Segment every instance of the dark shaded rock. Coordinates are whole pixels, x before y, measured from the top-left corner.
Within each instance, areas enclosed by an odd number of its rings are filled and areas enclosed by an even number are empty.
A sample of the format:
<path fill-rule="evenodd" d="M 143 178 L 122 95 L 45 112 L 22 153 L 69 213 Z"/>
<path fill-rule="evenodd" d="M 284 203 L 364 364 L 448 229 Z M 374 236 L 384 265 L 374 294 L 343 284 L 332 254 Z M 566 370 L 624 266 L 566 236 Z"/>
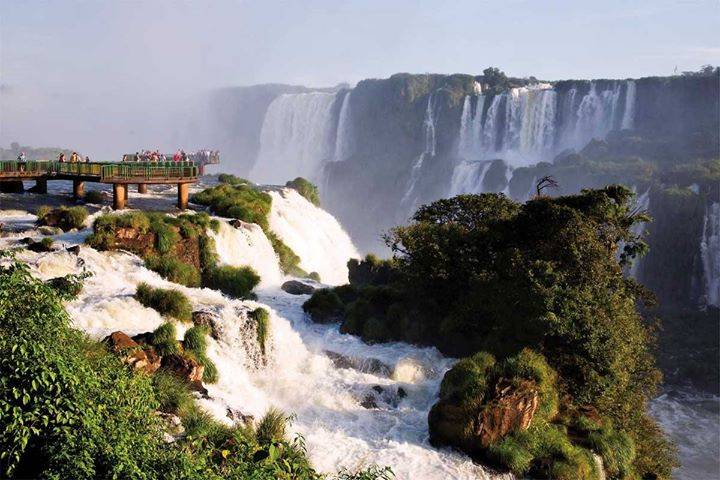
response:
<path fill-rule="evenodd" d="M 286 292 L 293 295 L 308 295 L 313 293 L 317 289 L 311 285 L 298 280 L 290 280 L 282 283 L 281 289 Z"/>
<path fill-rule="evenodd" d="M 66 248 L 66 251 L 75 255 L 78 255 L 80 252 L 80 247 L 79 245 L 76 245 Z"/>
<path fill-rule="evenodd" d="M 134 341 L 141 345 L 152 345 L 152 339 L 153 333 L 151 332 L 144 332 L 131 337 L 133 341 Z"/>
<path fill-rule="evenodd" d="M 31 240 L 28 244 L 26 248 L 31 251 L 38 253 L 54 251 L 52 242 L 45 242 L 41 241 L 37 242 Z"/>
<path fill-rule="evenodd" d="M 253 415 L 247 415 L 240 411 L 240 410 L 227 407 L 226 412 L 226 416 L 230 419 L 235 423 L 249 426 L 254 425 L 255 420 Z"/>
<path fill-rule="evenodd" d="M 0 193 L 24 193 L 24 186 L 22 181 L 5 181 L 0 183 Z"/>
<path fill-rule="evenodd" d="M 130 366 L 135 370 L 147 373 L 154 373 L 160 366 L 161 360 L 152 347 L 144 351 L 141 346 L 126 334 L 120 330 L 112 333 L 102 341 L 108 346 L 110 351 L 118 355 L 124 363 Z"/>
<path fill-rule="evenodd" d="M 219 316 L 215 312 L 204 310 L 192 312 L 192 321 L 195 326 L 205 326 L 209 328 L 211 337 L 219 341 L 224 332 L 224 330 Z"/>
<path fill-rule="evenodd" d="M 38 232 L 43 235 L 55 235 L 62 234 L 63 232 L 62 228 L 43 225 L 43 226 L 38 227 Z"/>
<path fill-rule="evenodd" d="M 399 387 L 397 392 L 397 396 L 401 399 L 405 398 L 407 397 L 407 393 L 404 388 L 400 387 Z"/>
<path fill-rule="evenodd" d="M 376 358 L 372 358 L 358 359 L 346 356 L 336 352 L 325 350 L 324 353 L 333 363 L 336 368 L 353 369 L 366 373 L 375 374 L 375 375 L 389 377 L 391 374 L 391 370 L 389 366 Z"/>
<path fill-rule="evenodd" d="M 380 394 L 382 394 L 384 391 L 383 387 L 382 387 L 378 385 L 374 385 L 372 388 L 374 391 Z"/>
<path fill-rule="evenodd" d="M 376 409 L 378 408 L 375 397 L 373 395 L 369 394 L 364 397 L 364 398 L 360 403 L 361 406 L 367 409 Z"/>

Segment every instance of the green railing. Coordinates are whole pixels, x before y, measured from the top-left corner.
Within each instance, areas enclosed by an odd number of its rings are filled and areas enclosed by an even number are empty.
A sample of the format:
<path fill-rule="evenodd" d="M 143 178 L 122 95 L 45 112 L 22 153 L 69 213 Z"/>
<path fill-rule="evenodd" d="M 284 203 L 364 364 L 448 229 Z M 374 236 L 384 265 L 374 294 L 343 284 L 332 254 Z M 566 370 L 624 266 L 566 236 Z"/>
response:
<path fill-rule="evenodd" d="M 98 181 L 104 182 L 135 179 L 143 179 L 149 181 L 155 180 L 194 179 L 198 174 L 198 167 L 192 162 L 160 162 L 138 163 L 133 162 L 115 163 L 74 163 L 50 161 L 30 161 L 26 162 L 10 161 L 0 161 L 0 176 L 9 177 L 38 176 L 43 175 L 51 177 L 56 175 L 71 176 L 98 177 Z"/>

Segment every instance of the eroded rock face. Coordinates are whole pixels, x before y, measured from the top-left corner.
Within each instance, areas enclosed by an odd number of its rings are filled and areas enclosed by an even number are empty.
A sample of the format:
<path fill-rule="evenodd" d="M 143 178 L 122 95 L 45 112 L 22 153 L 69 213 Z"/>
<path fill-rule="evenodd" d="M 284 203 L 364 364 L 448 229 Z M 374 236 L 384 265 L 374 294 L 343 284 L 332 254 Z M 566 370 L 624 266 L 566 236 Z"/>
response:
<path fill-rule="evenodd" d="M 471 455 L 482 451 L 492 444 L 496 444 L 500 440 L 512 432 L 526 430 L 530 425 L 539 406 L 539 391 L 534 381 L 523 380 L 515 386 L 505 379 L 500 379 L 495 386 L 492 398 L 485 401 L 469 402 L 460 404 L 447 400 L 442 400 L 435 404 L 429 413 L 428 422 L 430 429 L 430 442 L 435 446 L 451 445 L 459 448 Z"/>
<path fill-rule="evenodd" d="M 223 326 L 217 313 L 206 310 L 201 310 L 192 312 L 192 321 L 195 326 L 205 326 L 209 328 L 211 337 L 216 340 L 220 340 L 224 333 Z"/>
<path fill-rule="evenodd" d="M 190 384 L 193 385 L 201 382 L 205 367 L 201 365 L 196 361 L 192 359 L 179 354 L 171 354 L 163 357 L 161 364 L 162 368 L 167 370 L 173 374 L 185 380 Z"/>
<path fill-rule="evenodd" d="M 149 373 L 155 372 L 161 366 L 161 359 L 152 347 L 148 347 L 143 349 L 141 345 L 136 342 L 126 334 L 120 331 L 116 331 L 107 336 L 103 341 L 113 353 L 117 354 L 125 364 L 131 366 L 134 370 Z"/>
<path fill-rule="evenodd" d="M 477 417 L 474 434 L 479 441 L 481 446 L 485 448 L 514 431 L 526 430 L 529 426 L 539 405 L 539 392 L 534 382 L 527 380 L 522 381 L 517 387 L 504 380 L 500 380 L 496 386 L 495 398 L 484 407 Z"/>
<path fill-rule="evenodd" d="M 372 357 L 360 359 L 347 356 L 329 350 L 325 350 L 324 353 L 333 363 L 336 368 L 350 369 L 354 369 L 365 373 L 369 373 L 381 376 L 388 377 L 391 375 L 391 370 L 389 366 L 378 359 Z"/>
<path fill-rule="evenodd" d="M 311 285 L 298 280 L 290 280 L 282 283 L 281 289 L 286 292 L 293 295 L 310 295 L 317 289 Z"/>

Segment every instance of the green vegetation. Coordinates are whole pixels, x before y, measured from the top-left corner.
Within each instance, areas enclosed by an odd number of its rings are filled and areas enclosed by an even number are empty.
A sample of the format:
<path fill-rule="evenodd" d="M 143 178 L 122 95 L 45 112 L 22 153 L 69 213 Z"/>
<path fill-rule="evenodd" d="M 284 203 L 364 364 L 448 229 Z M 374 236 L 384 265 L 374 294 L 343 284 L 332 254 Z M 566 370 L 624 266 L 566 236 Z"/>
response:
<path fill-rule="evenodd" d="M 669 478 L 675 457 L 669 444 L 646 412 L 646 402 L 655 393 L 660 377 L 652 355 L 652 332 L 643 322 L 636 309 L 636 302 L 650 300 L 641 286 L 623 276 L 622 267 L 647 250 L 647 245 L 630 230 L 634 223 L 649 220 L 643 212 L 632 211 L 632 191 L 622 186 L 612 186 L 557 198 L 539 197 L 520 205 L 499 194 L 463 195 L 422 206 L 414 215 L 412 224 L 391 230 L 386 239 L 396 257 L 383 263 L 374 258 L 349 263 L 351 285 L 333 289 L 334 296 L 318 290 L 305 305 L 305 310 L 322 321 L 338 316 L 342 319 L 341 331 L 360 335 L 369 342 L 399 340 L 435 346 L 448 355 L 462 357 L 485 351 L 503 364 L 527 348 L 536 349 L 558 375 L 558 392 L 563 392 L 560 411 L 575 411 L 580 405 L 594 408 L 602 420 L 633 441 L 637 452 L 632 464 L 632 475 Z M 496 451 L 496 459 L 513 457 L 504 466 L 531 464 L 538 452 L 514 437 Z M 565 451 L 554 475 L 565 476 L 585 470 L 585 455 L 573 449 Z M 543 443 L 571 421 L 552 419 L 559 425 L 538 432 Z M 483 385 L 476 384 L 466 393 L 471 396 Z M 469 373 L 479 368 L 460 363 Z"/>
<path fill-rule="evenodd" d="M 250 185 L 252 183 L 248 180 L 231 174 L 222 173 L 218 175 L 218 181 L 221 183 L 233 185 L 242 184 L 246 184 Z"/>
<path fill-rule="evenodd" d="M 184 262 L 177 258 L 166 255 L 150 255 L 145 258 L 145 265 L 151 270 L 155 271 L 168 280 L 189 287 L 197 287 L 201 286 L 201 275 L 198 269 L 192 265 Z"/>
<path fill-rule="evenodd" d="M 204 285 L 209 288 L 219 290 L 229 296 L 236 298 L 249 298 L 252 294 L 252 289 L 259 283 L 260 278 L 252 268 L 247 266 L 237 267 L 223 265 L 210 270 L 204 281 Z"/>
<path fill-rule="evenodd" d="M 162 356 L 180 353 L 179 345 L 177 339 L 177 331 L 175 325 L 171 322 L 166 322 L 161 325 L 152 333 L 151 340 L 152 345 L 154 346 L 158 354 Z"/>
<path fill-rule="evenodd" d="M 69 326 L 70 321 L 55 290 L 32 277 L 27 266 L 16 261 L 0 268 L 0 438 L 0 475 L 4 478 L 153 478 L 215 480 L 230 478 L 319 480 L 325 477 L 315 472 L 307 460 L 302 439 L 287 440 L 278 421 L 285 416 L 274 412 L 261 420 L 258 431 L 251 425 L 226 426 L 214 420 L 194 404 L 187 385 L 180 379 L 161 371 L 153 375 L 134 373 L 102 345 Z M 161 436 L 168 427 L 155 410 L 179 415 L 187 434 L 168 445 Z M 353 474 L 342 473 L 340 478 L 369 480 L 388 477 L 385 470 L 373 468 Z M 162 326 L 154 334 L 158 341 L 175 341 L 170 328 Z"/>
<path fill-rule="evenodd" d="M 315 291 L 311 297 L 303 305 L 303 310 L 310 315 L 313 321 L 320 323 L 328 323 L 340 321 L 344 312 L 344 305 L 335 291 L 327 288 Z"/>
<path fill-rule="evenodd" d="M 83 199 L 85 203 L 100 204 L 104 202 L 104 196 L 102 191 L 96 190 L 91 190 L 86 192 Z"/>
<path fill-rule="evenodd" d="M 320 206 L 320 199 L 318 187 L 302 177 L 298 177 L 293 180 L 286 183 L 286 186 L 295 189 L 302 196 L 316 206 Z"/>
<path fill-rule="evenodd" d="M 156 310 L 162 315 L 166 315 L 188 323 L 192 316 L 192 306 L 188 298 L 180 291 L 173 289 L 154 288 L 143 282 L 138 285 L 135 297 L 142 305 Z"/>
<path fill-rule="evenodd" d="M 86 208 L 80 206 L 68 207 L 62 206 L 54 209 L 47 206 L 41 206 L 36 210 L 37 221 L 38 225 L 44 225 L 58 227 L 64 231 L 68 231 L 72 229 L 80 229 L 84 228 L 84 223 L 89 214 Z"/>
<path fill-rule="evenodd" d="M 208 358 L 206 353 L 207 347 L 207 336 L 209 332 L 207 327 L 203 326 L 194 326 L 186 331 L 183 343 L 185 351 L 191 353 L 200 365 L 204 366 L 203 381 L 209 383 L 217 383 L 219 375 L 215 364 Z"/>
<path fill-rule="evenodd" d="M 85 273 L 77 275 L 69 275 L 53 278 L 45 282 L 46 285 L 53 289 L 62 300 L 71 300 L 76 298 L 81 293 L 83 286 L 83 280 L 91 274 Z"/>
<path fill-rule="evenodd" d="M 299 267 L 300 258 L 269 229 L 268 217 L 271 207 L 272 197 L 249 183 L 238 182 L 233 184 L 225 183 L 199 192 L 191 197 L 194 203 L 210 207 L 216 214 L 237 219 L 249 223 L 254 223 L 260 226 L 271 243 L 279 258 L 280 269 L 286 274 L 302 277 L 309 275 Z"/>
<path fill-rule="evenodd" d="M 54 239 L 50 237 L 45 237 L 40 240 L 40 243 L 45 250 L 50 250 L 54 243 Z"/>
<path fill-rule="evenodd" d="M 260 307 L 250 312 L 250 317 L 256 322 L 257 340 L 263 354 L 263 356 L 266 352 L 266 347 L 267 337 L 269 333 L 269 314 L 267 310 L 261 307 Z"/>

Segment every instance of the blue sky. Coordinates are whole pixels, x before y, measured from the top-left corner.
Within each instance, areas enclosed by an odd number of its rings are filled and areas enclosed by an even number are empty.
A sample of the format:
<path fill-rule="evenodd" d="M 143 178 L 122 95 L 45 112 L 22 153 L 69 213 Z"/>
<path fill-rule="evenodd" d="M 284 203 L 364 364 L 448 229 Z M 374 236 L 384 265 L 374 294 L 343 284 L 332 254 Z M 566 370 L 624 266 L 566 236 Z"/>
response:
<path fill-rule="evenodd" d="M 479 73 L 488 66 L 497 66 L 511 76 L 533 76 L 549 80 L 572 78 L 619 78 L 672 74 L 674 70 L 695 70 L 704 64 L 720 64 L 720 4 L 717 0 L 587 1 L 458 0 L 454 1 L 365 0 L 231 1 L 150 1 L 64 1 L 0 0 L 0 146 L 16 140 L 28 144 L 74 145 L 95 154 L 116 154 L 119 147 L 106 147 L 107 143 L 137 145 L 162 135 L 168 145 L 176 141 L 167 131 L 167 116 L 208 88 L 273 82 L 323 86 L 389 76 L 395 72 Z"/>

